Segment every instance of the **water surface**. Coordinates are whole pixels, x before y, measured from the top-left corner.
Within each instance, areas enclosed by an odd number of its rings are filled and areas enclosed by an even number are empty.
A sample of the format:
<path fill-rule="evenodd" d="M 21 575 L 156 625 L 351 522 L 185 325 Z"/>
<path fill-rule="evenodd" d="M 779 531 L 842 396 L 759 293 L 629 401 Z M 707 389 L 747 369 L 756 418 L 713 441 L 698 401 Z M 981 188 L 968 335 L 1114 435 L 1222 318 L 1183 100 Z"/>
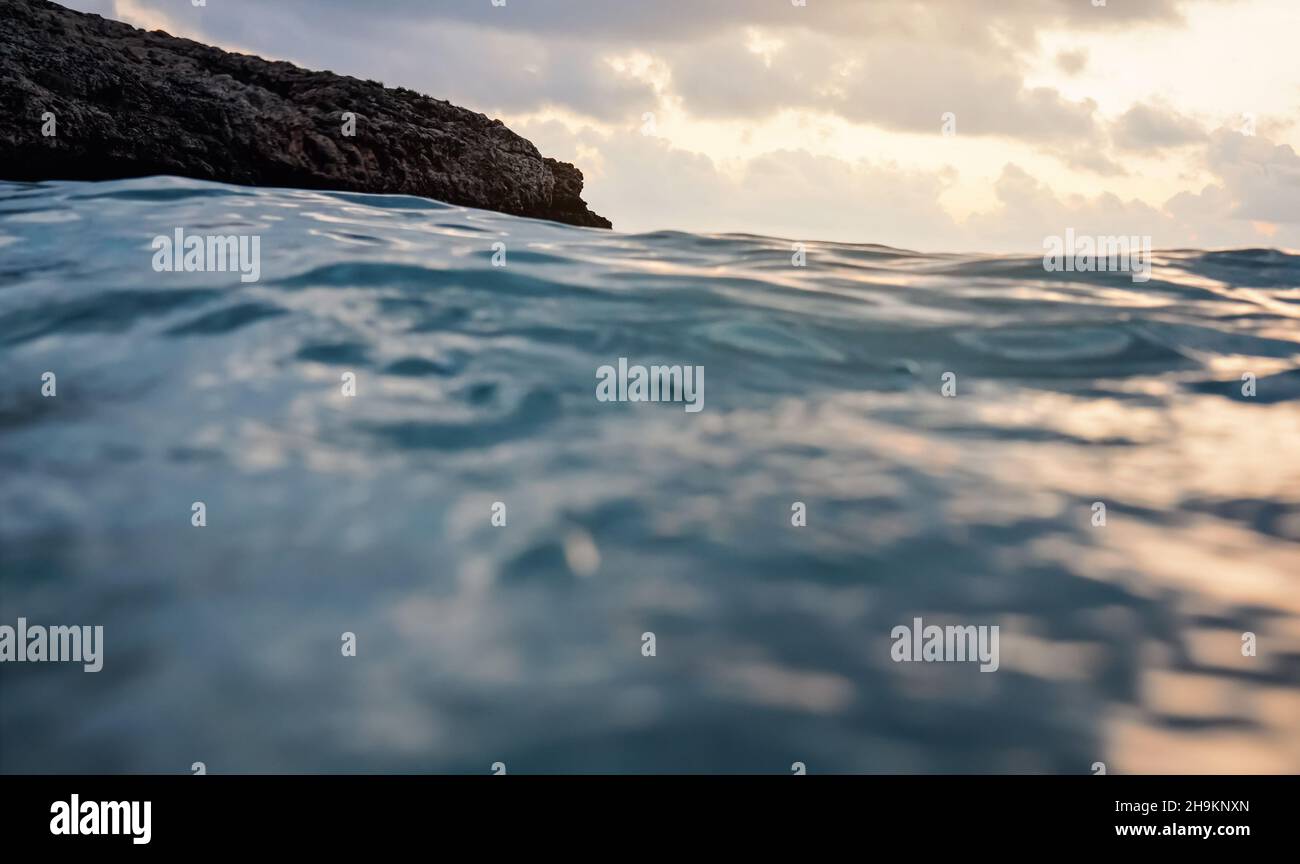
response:
<path fill-rule="evenodd" d="M 1157 252 L 1152 281 L 1137 285 L 1125 274 L 1044 273 L 1040 257 L 924 255 L 879 246 L 808 243 L 806 268 L 791 266 L 791 241 L 745 235 L 618 234 L 526 220 L 406 197 L 241 188 L 169 178 L 0 186 L 0 621 L 105 626 L 104 671 L 33 663 L 0 665 L 0 771 L 187 772 L 199 760 L 212 772 L 489 772 L 672 772 L 829 772 L 1091 772 L 1233 772 L 1300 771 L 1300 257 L 1273 250 Z M 260 235 L 261 280 L 242 284 L 235 273 L 155 273 L 149 241 L 180 226 L 188 233 Z M 619 360 L 704 366 L 704 409 L 596 401 L 596 369 Z M 1001 665 L 892 663 L 890 630 L 918 616 L 929 622 L 1000 626 Z M 358 657 L 341 656 L 341 633 L 357 634 Z M 57 397 L 41 397 L 43 372 L 57 373 Z M 206 503 L 207 527 L 191 527 L 192 502 Z M 1256 633 L 1258 656 L 1242 656 L 1242 633 Z M 807 505 L 807 526 L 790 524 L 794 501 Z M 491 525 L 493 502 L 506 504 L 506 526 Z M 643 633 L 656 634 L 656 657 L 642 656 Z M 505 243 L 506 267 L 491 266 L 495 242 Z M 1093 526 L 1094 501 L 1106 504 L 1106 526 Z M 956 396 L 940 394 L 944 373 L 955 374 Z M 340 392 L 346 372 L 356 374 L 356 397 Z M 1255 375 L 1256 396 L 1242 395 L 1242 374 Z"/>

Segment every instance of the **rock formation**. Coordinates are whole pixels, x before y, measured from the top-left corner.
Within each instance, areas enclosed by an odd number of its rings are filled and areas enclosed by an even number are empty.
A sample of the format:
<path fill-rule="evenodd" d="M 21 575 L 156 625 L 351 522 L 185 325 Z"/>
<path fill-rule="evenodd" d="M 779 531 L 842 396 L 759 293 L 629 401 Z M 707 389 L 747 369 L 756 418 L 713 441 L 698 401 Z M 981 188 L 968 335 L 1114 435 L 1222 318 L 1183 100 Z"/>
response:
<path fill-rule="evenodd" d="M 456 204 L 584 226 L 610 228 L 611 222 L 592 212 L 581 198 L 583 174 L 573 165 L 542 157 L 535 147 L 494 119 L 406 89 L 229 52 L 157 31 L 150 32 L 38 0 L 0 0 L 0 178 L 16 180 L 69 179 L 96 180 L 165 174 L 240 184 L 420 195 Z"/>

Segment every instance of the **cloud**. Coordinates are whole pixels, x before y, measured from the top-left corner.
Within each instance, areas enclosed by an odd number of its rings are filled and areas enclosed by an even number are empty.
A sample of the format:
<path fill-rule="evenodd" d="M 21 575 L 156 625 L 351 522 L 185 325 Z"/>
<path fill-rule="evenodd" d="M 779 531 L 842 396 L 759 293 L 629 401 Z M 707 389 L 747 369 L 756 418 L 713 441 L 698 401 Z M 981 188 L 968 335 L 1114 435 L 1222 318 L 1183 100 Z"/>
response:
<path fill-rule="evenodd" d="M 1085 0 L 1007 0 L 991 5 L 958 0 L 812 0 L 803 8 L 778 0 L 660 0 L 654 3 L 603 3 L 592 0 L 508 0 L 502 8 L 488 2 L 392 0 L 379 4 L 350 0 L 220 0 L 201 7 L 161 0 L 75 0 L 70 5 L 221 45 L 416 90 L 506 119 L 549 155 L 577 162 L 587 175 L 587 199 L 624 228 L 754 232 L 794 238 L 876 242 L 923 249 L 1037 250 L 1043 236 L 1065 230 L 1151 234 L 1158 245 L 1260 243 L 1258 224 L 1281 225 L 1274 242 L 1300 246 L 1300 161 L 1291 145 L 1272 143 L 1292 130 L 1260 116 L 1258 137 L 1206 129 L 1196 104 L 1172 104 L 1134 88 L 1132 106 L 1117 116 L 1104 114 L 1087 86 L 1106 65 L 1103 41 L 1086 42 L 1088 34 L 1126 34 L 1139 25 L 1165 39 L 1177 34 L 1184 4 L 1175 0 L 1127 0 L 1096 8 Z M 781 129 L 780 145 L 749 148 L 743 161 L 725 149 L 741 130 Z M 646 110 L 674 117 L 674 133 L 698 150 L 635 132 Z M 1135 167 L 1155 163 L 1179 183 L 1160 196 Z M 944 113 L 954 112 L 960 148 L 945 146 L 940 136 Z M 860 157 L 840 141 L 836 151 L 821 130 L 834 127 L 862 145 Z M 941 203 L 960 186 L 967 218 L 958 220 Z M 789 123 L 768 121 L 785 116 L 809 119 L 807 137 Z M 648 62 L 652 75 L 624 64 L 629 56 Z M 913 154 L 913 145 L 931 139 L 936 148 Z M 972 183 L 988 192 L 982 200 L 969 194 Z M 1143 194 L 1109 193 L 1107 184 Z M 1060 188 L 1090 190 L 1068 196 Z"/>
<path fill-rule="evenodd" d="M 1158 105 L 1138 104 L 1129 109 L 1116 121 L 1112 132 L 1115 143 L 1123 149 L 1146 151 L 1188 145 L 1206 140 L 1206 133 L 1199 123 L 1166 106 Z"/>
<path fill-rule="evenodd" d="M 1300 157 L 1290 145 L 1275 144 L 1261 137 L 1244 135 L 1235 131 L 1221 129 L 1212 134 L 1207 157 L 1207 165 L 1222 181 L 1232 203 L 1230 214 L 1233 218 L 1300 224 Z"/>
<path fill-rule="evenodd" d="M 985 56 L 961 47 L 937 49 L 933 45 L 901 39 L 862 45 L 804 33 L 789 36 L 769 60 L 746 47 L 744 34 L 732 32 L 698 49 L 680 49 L 665 56 L 672 71 L 672 92 L 680 98 L 685 109 L 699 116 L 730 118 L 757 118 L 787 109 L 807 109 L 832 113 L 848 120 L 894 130 L 939 134 L 944 112 L 956 112 L 961 134 L 1010 136 L 1033 140 L 1096 139 L 1100 132 L 1092 100 L 1070 101 L 1048 87 L 1025 88 L 1013 61 Z"/>
<path fill-rule="evenodd" d="M 604 133 L 587 126 L 575 132 L 557 121 L 521 123 L 518 130 L 549 152 L 585 153 L 598 170 L 590 173 L 589 197 L 595 209 L 626 213 L 619 228 L 631 231 L 674 229 L 704 232 L 747 232 L 794 239 L 873 243 L 931 251 L 1040 252 L 1043 238 L 1070 229 L 1086 234 L 1151 236 L 1156 247 L 1248 245 L 1300 245 L 1300 224 L 1287 224 L 1271 239 L 1255 223 L 1300 222 L 1300 195 L 1285 196 L 1300 183 L 1300 158 L 1290 149 L 1225 131 L 1209 164 L 1222 174 L 1198 193 L 1180 193 L 1159 205 L 1102 191 L 1089 195 L 1061 195 L 1017 163 L 1003 165 L 987 204 L 963 221 L 954 218 L 941 203 L 955 178 L 951 169 L 913 170 L 887 161 L 843 160 L 796 150 L 771 151 L 736 166 L 725 167 L 702 155 L 672 147 L 666 140 L 629 131 Z M 1266 195 L 1266 170 L 1284 179 L 1281 193 Z"/>
<path fill-rule="evenodd" d="M 1101 30 L 1130 27 L 1137 23 L 1174 22 L 1180 19 L 1178 0 L 1113 0 L 1107 7 L 1095 7 L 1085 0 L 1001 0 L 996 4 L 979 4 L 964 0 L 871 0 L 812 0 L 805 6 L 796 6 L 784 0 L 757 3 L 752 0 L 658 0 L 652 3 L 594 2 L 590 0 L 507 0 L 504 6 L 461 0 L 384 0 L 384 19 L 393 22 L 434 19 L 548 37 L 559 35 L 631 42 L 691 40 L 740 26 L 804 28 L 818 33 L 858 37 L 887 36 L 925 31 L 944 35 L 951 41 L 969 41 L 989 33 L 1023 34 L 1039 28 L 1056 27 Z M 278 0 L 276 5 L 297 11 L 304 19 L 316 18 L 331 26 L 373 16 L 374 5 L 368 0 Z M 223 4 L 256 4 L 258 0 L 222 0 Z"/>
<path fill-rule="evenodd" d="M 1041 28 L 1107 29 L 1177 19 L 1175 0 L 1130 0 L 1100 8 L 1079 0 L 1005 0 L 993 6 L 960 0 L 816 0 L 803 8 L 784 2 L 663 0 L 653 3 L 602 3 L 589 0 L 507 0 L 504 7 L 487 2 L 388 0 L 380 7 L 361 0 L 221 0 L 202 7 L 152 0 L 117 0 L 116 14 L 148 27 L 163 16 L 184 33 L 201 33 L 220 45 L 241 45 L 266 55 L 418 89 L 483 110 L 527 111 L 551 104 L 606 120 L 651 110 L 656 93 L 645 83 L 625 80 L 610 72 L 609 57 L 641 50 L 664 58 L 672 68 L 673 88 L 689 110 L 706 117 L 755 116 L 791 107 L 832 112 L 851 120 L 893 129 L 936 131 L 938 114 L 951 110 L 967 114 L 966 132 L 1047 138 L 1093 134 L 1092 102 L 1066 99 L 1047 87 L 1025 88 L 1018 56 Z M 756 30 L 787 44 L 771 66 L 745 48 L 746 34 Z M 83 0 L 72 5 L 104 12 L 103 0 Z"/>
<path fill-rule="evenodd" d="M 1055 57 L 1057 67 L 1067 75 L 1073 76 L 1083 71 L 1088 61 L 1088 53 L 1082 49 L 1061 51 Z"/>
<path fill-rule="evenodd" d="M 951 182 L 948 172 L 911 171 L 889 163 L 842 160 L 798 150 L 775 150 L 727 168 L 705 156 L 674 147 L 666 140 L 629 131 L 602 133 L 588 127 L 575 132 L 554 121 L 516 124 L 518 130 L 545 150 L 564 153 L 596 151 L 600 156 L 587 159 L 599 169 L 589 173 L 588 199 L 596 210 L 605 202 L 619 202 L 625 212 L 636 214 L 619 228 L 632 231 L 675 229 L 711 233 L 744 232 L 791 238 L 879 242 L 904 245 L 929 237 L 958 238 L 957 226 L 938 201 Z"/>

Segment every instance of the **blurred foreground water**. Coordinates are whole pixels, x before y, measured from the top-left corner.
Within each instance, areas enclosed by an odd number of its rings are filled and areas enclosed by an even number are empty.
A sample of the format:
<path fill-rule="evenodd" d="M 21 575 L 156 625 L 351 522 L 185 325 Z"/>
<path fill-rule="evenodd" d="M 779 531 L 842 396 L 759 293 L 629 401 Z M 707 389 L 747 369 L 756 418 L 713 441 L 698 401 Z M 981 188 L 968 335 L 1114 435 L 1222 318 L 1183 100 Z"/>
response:
<path fill-rule="evenodd" d="M 532 221 L 406 197 L 241 188 L 165 177 L 120 182 L 0 184 L 0 624 L 103 624 L 104 670 L 49 663 L 0 664 L 0 771 L 184 772 L 201 760 L 210 772 L 486 772 L 499 760 L 512 772 L 789 772 L 797 760 L 812 772 L 1066 772 L 1268 772 L 1300 769 L 1300 257 L 1270 250 L 1157 252 L 1152 281 L 1137 285 L 1125 274 L 1044 273 L 1041 257 L 921 255 L 878 246 L 809 243 L 806 268 L 792 267 L 790 241 L 743 235 L 617 234 Z M 596 401 L 596 369 L 619 360 L 704 366 L 704 409 Z M 187 233 L 260 235 L 260 281 L 243 284 L 235 273 L 155 273 L 150 241 L 179 227 Z M 1000 665 L 891 662 L 891 630 L 919 615 L 928 623 L 1000 626 Z M 57 373 L 57 397 L 41 397 L 43 372 Z M 357 657 L 341 656 L 341 633 L 356 633 Z M 206 503 L 207 527 L 191 527 L 193 501 Z M 807 527 L 790 524 L 794 501 L 807 504 Z M 506 504 L 507 526 L 491 525 L 493 502 Z M 955 373 L 957 396 L 940 395 L 943 373 Z M 341 394 L 343 373 L 356 373 L 356 398 Z M 656 634 L 656 657 L 642 656 L 644 632 Z M 1256 634 L 1257 657 L 1242 656 L 1245 632 Z M 1106 526 L 1094 527 L 1094 501 L 1106 504 Z M 1242 395 L 1242 374 L 1256 376 L 1256 396 Z M 499 240 L 508 266 L 491 266 Z"/>

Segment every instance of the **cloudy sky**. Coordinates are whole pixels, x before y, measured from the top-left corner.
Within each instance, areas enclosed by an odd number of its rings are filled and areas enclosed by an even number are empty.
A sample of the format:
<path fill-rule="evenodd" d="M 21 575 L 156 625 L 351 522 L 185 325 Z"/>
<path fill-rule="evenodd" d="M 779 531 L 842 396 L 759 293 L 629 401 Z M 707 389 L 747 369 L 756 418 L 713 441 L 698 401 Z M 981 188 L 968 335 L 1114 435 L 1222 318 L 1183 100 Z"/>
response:
<path fill-rule="evenodd" d="M 741 231 L 801 239 L 874 242 L 933 251 L 1039 251 L 1047 234 L 1149 234 L 1157 247 L 1269 246 L 1300 250 L 1300 0 L 805 0 L 606 0 L 347 0 L 210 0 L 196 9 L 190 0 L 68 0 L 71 7 L 237 50 L 415 89 L 500 118 L 548 155 L 576 163 L 587 175 L 586 199 L 621 230 Z"/>

